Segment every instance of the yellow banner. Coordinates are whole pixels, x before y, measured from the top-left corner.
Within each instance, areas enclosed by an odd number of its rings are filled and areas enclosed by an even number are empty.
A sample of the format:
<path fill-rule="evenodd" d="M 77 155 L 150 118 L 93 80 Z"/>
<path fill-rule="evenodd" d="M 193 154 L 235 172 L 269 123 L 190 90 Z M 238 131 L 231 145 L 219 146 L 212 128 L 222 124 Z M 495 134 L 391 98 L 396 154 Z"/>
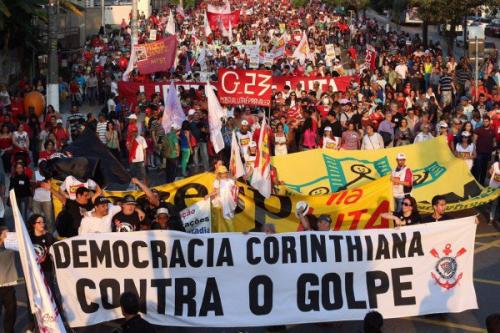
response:
<path fill-rule="evenodd" d="M 215 232 L 237 231 L 242 232 L 251 230 L 265 223 L 274 223 L 278 232 L 288 232 L 300 230 L 299 221 L 295 214 L 297 203 L 304 200 L 310 208 L 309 212 L 317 217 L 321 214 L 328 214 L 332 220 L 332 230 L 349 230 L 369 228 L 386 228 L 391 226 L 388 221 L 380 217 L 381 213 L 393 211 L 392 188 L 389 177 L 385 177 L 360 187 L 326 195 L 312 196 L 297 195 L 273 196 L 266 199 L 248 185 L 239 183 L 239 201 L 234 218 L 230 221 L 223 219 L 220 210 L 212 208 L 213 221 L 212 225 Z M 153 187 L 159 191 L 161 200 L 172 203 L 179 211 L 202 199 L 211 192 L 215 176 L 210 173 L 204 173 L 169 184 Z M 144 192 L 134 191 L 132 192 L 105 192 L 104 195 L 116 202 L 127 194 L 131 194 L 137 198 L 144 196 Z M 61 203 L 55 198 L 54 205 L 56 214 L 61 210 Z"/>
<path fill-rule="evenodd" d="M 310 195 L 322 195 L 340 190 L 359 187 L 390 174 L 396 165 L 396 154 L 405 153 L 407 157 L 406 165 L 412 169 L 414 174 L 414 185 L 412 194 L 418 202 L 420 212 L 432 212 L 432 208 L 430 203 L 433 196 L 438 194 L 445 195 L 449 203 L 447 207 L 447 211 L 456 211 L 475 207 L 495 199 L 498 195 L 498 190 L 482 187 L 475 180 L 464 161 L 453 156 L 447 144 L 445 136 L 417 144 L 378 150 L 349 151 L 343 150 L 327 150 L 317 149 L 273 158 L 272 164 L 277 168 L 280 180 L 284 181 L 288 194 L 300 193 Z"/>

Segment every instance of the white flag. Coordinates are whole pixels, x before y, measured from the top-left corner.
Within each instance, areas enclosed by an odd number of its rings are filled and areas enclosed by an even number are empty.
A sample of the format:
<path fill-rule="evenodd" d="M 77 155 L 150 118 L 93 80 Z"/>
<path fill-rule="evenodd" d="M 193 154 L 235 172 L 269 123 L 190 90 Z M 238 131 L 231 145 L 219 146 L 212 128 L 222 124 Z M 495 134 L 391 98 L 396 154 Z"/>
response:
<path fill-rule="evenodd" d="M 51 292 L 47 287 L 43 273 L 39 264 L 38 264 L 33 245 L 17 205 L 16 198 L 14 190 L 10 190 L 10 201 L 12 205 L 12 209 L 15 223 L 15 227 L 21 262 L 28 293 L 28 297 L 31 305 L 31 311 L 34 315 L 40 332 L 49 333 L 61 333 L 66 331 Z"/>
<path fill-rule="evenodd" d="M 172 35 L 175 35 L 176 31 L 175 26 L 175 20 L 173 15 L 173 11 L 171 9 L 169 15 L 167 24 L 166 28 L 166 32 L 167 32 Z"/>
<path fill-rule="evenodd" d="M 250 182 L 251 186 L 258 190 L 259 193 L 266 198 L 270 198 L 272 187 L 270 169 L 270 158 L 269 135 L 270 134 L 269 127 L 266 122 L 266 117 L 264 117 L 261 127 L 259 136 L 258 149 L 255 161 L 254 168 L 252 173 Z"/>
<path fill-rule="evenodd" d="M 230 20 L 229 22 L 229 26 L 228 37 L 230 42 L 232 43 L 233 39 L 233 35 L 232 24 Z"/>
<path fill-rule="evenodd" d="M 229 169 L 234 178 L 239 179 L 237 178 L 241 177 L 245 175 L 245 169 L 241 158 L 241 154 L 240 147 L 237 140 L 236 135 L 236 133 L 233 129 L 232 135 L 231 148 L 231 152 Z"/>
<path fill-rule="evenodd" d="M 182 124 L 186 119 L 186 117 L 181 105 L 179 97 L 178 97 L 174 82 L 172 81 L 169 87 L 167 93 L 167 86 L 163 84 L 163 88 L 164 104 L 165 106 L 162 118 L 162 126 L 167 134 L 171 131 L 172 125 L 176 124 L 180 129 Z"/>
<path fill-rule="evenodd" d="M 305 32 L 303 32 L 302 38 L 299 44 L 295 50 L 293 54 L 294 59 L 298 59 L 301 64 L 304 64 L 305 60 L 308 59 L 313 61 L 314 63 L 314 56 L 310 51 L 308 40 L 307 36 Z"/>
<path fill-rule="evenodd" d="M 222 130 L 222 120 L 226 115 L 217 98 L 209 81 L 206 82 L 205 89 L 205 94 L 207 99 L 208 109 L 208 119 L 210 134 L 210 138 L 214 148 L 215 153 L 220 152 L 224 147 L 224 142 L 221 130 Z"/>
<path fill-rule="evenodd" d="M 206 49 L 203 47 L 204 48 L 200 49 L 200 52 L 198 56 L 197 61 L 201 68 L 201 71 L 206 72 L 207 68 L 206 57 Z"/>
<path fill-rule="evenodd" d="M 210 25 L 208 21 L 208 18 L 205 12 L 204 17 L 204 32 L 206 37 L 208 38 L 209 35 L 213 33 L 212 32 Z"/>
<path fill-rule="evenodd" d="M 122 80 L 126 82 L 129 80 L 130 73 L 133 71 L 135 64 L 136 60 L 136 56 L 135 45 L 136 44 L 132 43 L 131 52 L 127 68 L 126 69 L 122 76 Z"/>

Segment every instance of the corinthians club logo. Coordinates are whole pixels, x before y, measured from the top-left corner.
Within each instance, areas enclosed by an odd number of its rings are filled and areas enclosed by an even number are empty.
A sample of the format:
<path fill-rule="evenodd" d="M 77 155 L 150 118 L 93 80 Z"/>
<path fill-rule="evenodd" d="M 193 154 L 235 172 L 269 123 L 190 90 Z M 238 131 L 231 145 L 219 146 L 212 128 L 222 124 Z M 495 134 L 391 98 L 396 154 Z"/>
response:
<path fill-rule="evenodd" d="M 457 258 L 464 254 L 467 250 L 465 248 L 461 248 L 454 257 L 452 254 L 451 244 L 447 243 L 442 251 L 445 256 L 441 257 L 436 249 L 433 249 L 430 251 L 431 255 L 438 259 L 438 260 L 435 266 L 435 271 L 437 274 L 431 271 L 431 276 L 433 277 L 437 284 L 446 289 L 449 290 L 453 288 L 458 284 L 464 274 L 460 272 L 457 276 L 457 269 L 458 267 Z"/>

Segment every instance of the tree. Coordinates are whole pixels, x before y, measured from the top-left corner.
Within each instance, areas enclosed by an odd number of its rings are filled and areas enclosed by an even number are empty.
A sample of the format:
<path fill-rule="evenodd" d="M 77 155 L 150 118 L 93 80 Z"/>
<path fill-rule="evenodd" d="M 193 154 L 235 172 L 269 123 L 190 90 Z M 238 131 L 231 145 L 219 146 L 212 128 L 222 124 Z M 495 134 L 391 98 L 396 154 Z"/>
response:
<path fill-rule="evenodd" d="M 22 68 L 30 68 L 32 56 L 25 56 L 27 52 L 44 51 L 47 45 L 43 45 L 39 39 L 39 25 L 32 24 L 35 18 L 45 22 L 47 21 L 47 13 L 45 8 L 49 0 L 0 0 L 0 73 L 3 79 L 7 78 L 6 74 L 12 68 L 14 68 L 10 62 L 10 53 L 15 51 L 16 59 L 20 59 Z M 61 9 L 75 13 L 77 15 L 82 15 L 83 8 L 68 0 L 58 0 Z"/>
<path fill-rule="evenodd" d="M 446 23 L 450 25 L 450 29 L 444 32 L 446 37 L 448 54 L 452 54 L 453 48 L 453 41 L 455 37 L 456 26 L 462 23 L 467 15 L 475 8 L 482 5 L 491 5 L 493 6 L 498 3 L 498 0 L 462 0 L 458 1 L 440 0 L 411 0 L 411 5 L 419 8 L 419 15 L 424 22 L 422 25 L 422 30 L 423 38 L 427 41 L 427 28 L 430 23 Z"/>

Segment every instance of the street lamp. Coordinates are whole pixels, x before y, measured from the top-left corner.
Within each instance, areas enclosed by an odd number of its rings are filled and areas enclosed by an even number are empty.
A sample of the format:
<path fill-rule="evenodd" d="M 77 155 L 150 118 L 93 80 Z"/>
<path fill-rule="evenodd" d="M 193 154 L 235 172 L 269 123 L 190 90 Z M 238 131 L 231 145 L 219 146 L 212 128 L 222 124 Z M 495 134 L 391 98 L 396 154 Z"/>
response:
<path fill-rule="evenodd" d="M 48 7 L 48 53 L 49 57 L 48 66 L 47 98 L 47 106 L 52 105 L 56 111 L 60 112 L 59 99 L 58 69 L 57 48 L 57 44 L 58 40 L 57 35 L 57 22 L 58 0 L 49 0 Z"/>

